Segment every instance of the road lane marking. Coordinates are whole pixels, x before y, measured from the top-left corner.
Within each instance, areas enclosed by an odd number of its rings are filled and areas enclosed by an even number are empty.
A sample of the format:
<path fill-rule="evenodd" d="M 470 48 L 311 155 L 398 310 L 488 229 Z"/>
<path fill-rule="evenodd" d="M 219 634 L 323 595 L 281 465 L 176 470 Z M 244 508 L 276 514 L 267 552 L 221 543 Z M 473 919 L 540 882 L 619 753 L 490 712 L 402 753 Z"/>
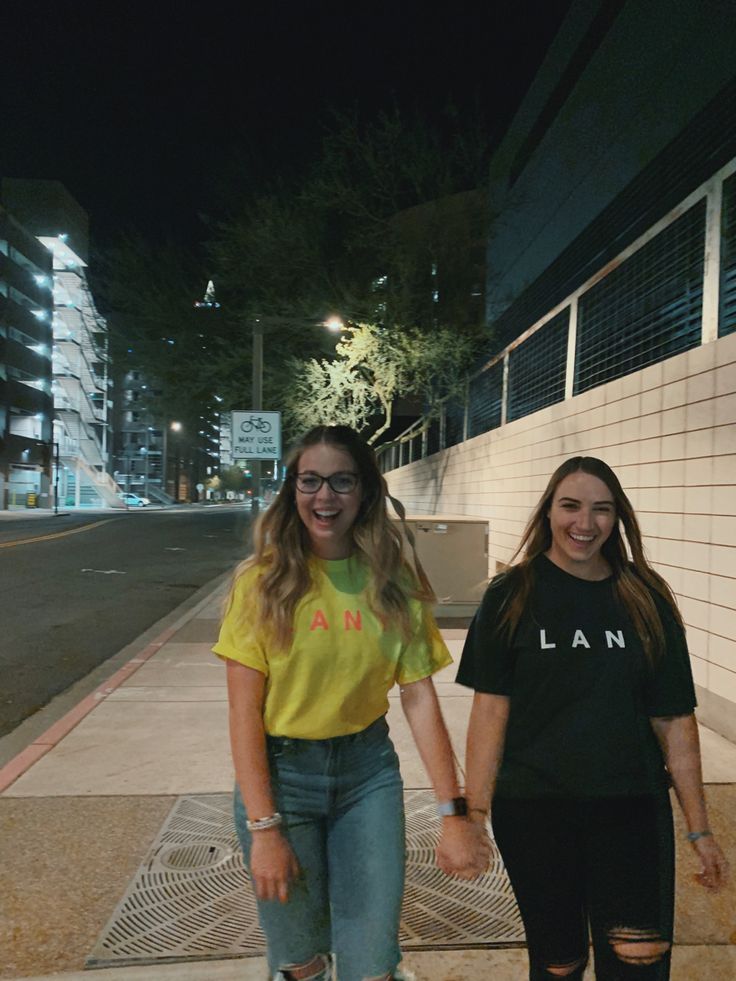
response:
<path fill-rule="evenodd" d="M 128 573 L 118 570 L 113 569 L 107 570 L 100 570 L 89 568 L 84 568 L 80 571 L 83 573 L 89 572 L 107 575 L 113 574 L 124 575 Z"/>
<path fill-rule="evenodd" d="M 93 529 L 117 519 L 110 518 L 64 531 L 22 540 L 15 540 L 0 543 L 0 549 L 23 545 L 65 537 Z"/>

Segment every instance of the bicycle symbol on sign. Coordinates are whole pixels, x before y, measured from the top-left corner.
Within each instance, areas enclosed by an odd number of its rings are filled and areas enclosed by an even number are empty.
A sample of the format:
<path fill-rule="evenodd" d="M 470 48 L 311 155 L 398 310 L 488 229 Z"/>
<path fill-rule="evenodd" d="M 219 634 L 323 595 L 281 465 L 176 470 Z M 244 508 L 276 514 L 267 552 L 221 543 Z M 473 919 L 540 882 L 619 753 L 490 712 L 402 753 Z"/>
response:
<path fill-rule="evenodd" d="M 271 430 L 271 423 L 261 417 L 250 417 L 242 422 L 240 428 L 243 433 L 250 433 L 254 430 L 263 433 L 269 433 Z"/>

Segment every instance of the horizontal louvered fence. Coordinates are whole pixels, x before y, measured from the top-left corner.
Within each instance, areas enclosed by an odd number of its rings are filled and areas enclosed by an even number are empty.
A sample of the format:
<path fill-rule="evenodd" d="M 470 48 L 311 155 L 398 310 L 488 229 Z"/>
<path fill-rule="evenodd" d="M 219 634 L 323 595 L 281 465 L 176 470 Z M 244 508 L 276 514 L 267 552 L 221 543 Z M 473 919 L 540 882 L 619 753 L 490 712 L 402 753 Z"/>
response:
<path fill-rule="evenodd" d="M 464 399 L 443 403 L 438 417 L 419 420 L 394 442 L 378 448 L 382 469 L 388 471 L 433 454 L 583 392 L 736 331 L 736 160 L 731 161 L 573 294 L 519 336 L 468 380 Z"/>

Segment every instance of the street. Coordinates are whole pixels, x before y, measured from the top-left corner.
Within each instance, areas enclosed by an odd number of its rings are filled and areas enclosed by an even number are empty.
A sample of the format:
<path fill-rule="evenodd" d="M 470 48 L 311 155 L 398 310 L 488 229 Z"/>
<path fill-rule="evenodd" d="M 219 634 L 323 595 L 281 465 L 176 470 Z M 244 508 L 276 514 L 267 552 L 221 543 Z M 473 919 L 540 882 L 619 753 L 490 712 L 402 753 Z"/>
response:
<path fill-rule="evenodd" d="M 16 726 L 118 651 L 203 586 L 245 557 L 249 515 L 239 506 L 165 510 L 139 510 L 16 520 L 0 523 L 0 692 L 0 737 L 10 733 Z"/>

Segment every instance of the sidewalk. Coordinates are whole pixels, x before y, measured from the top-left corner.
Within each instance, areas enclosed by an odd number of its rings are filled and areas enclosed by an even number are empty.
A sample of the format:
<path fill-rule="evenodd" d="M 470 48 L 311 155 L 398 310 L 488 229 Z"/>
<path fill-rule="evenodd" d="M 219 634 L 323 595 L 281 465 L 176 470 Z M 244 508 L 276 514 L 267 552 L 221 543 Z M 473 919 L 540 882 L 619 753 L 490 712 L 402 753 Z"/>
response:
<path fill-rule="evenodd" d="M 3 871 L 0 926 L 1 978 L 58 978 L 91 981 L 91 965 L 109 970 L 104 977 L 126 981 L 265 981 L 267 974 L 262 956 L 230 956 L 248 942 L 245 926 L 237 936 L 224 876 L 240 875 L 230 829 L 215 829 L 233 782 L 228 745 L 224 666 L 210 653 L 225 585 L 221 585 L 140 649 L 135 657 L 0 771 L 0 865 Z M 736 977 L 736 888 L 733 881 L 724 895 L 710 897 L 692 883 L 694 867 L 680 825 L 678 836 L 678 906 L 673 981 L 716 981 Z M 413 929 L 414 915 L 434 915 L 425 885 L 431 879 L 432 797 L 396 697 L 392 695 L 389 719 L 413 813 L 410 817 L 410 877 L 416 878 L 407 894 L 404 923 Z M 422 951 L 409 942 L 404 963 L 422 981 L 458 981 L 472 977 L 511 981 L 526 978 L 526 953 L 511 941 L 494 949 L 470 949 L 437 931 Z M 736 807 L 736 747 L 708 730 L 702 730 L 706 782 L 713 823 L 736 869 L 736 839 L 732 822 Z M 470 694 L 453 683 L 453 667 L 439 674 L 437 687 L 456 751 L 461 759 Z M 177 927 L 197 940 L 207 952 L 178 962 L 127 967 L 135 957 L 146 960 L 145 939 L 160 930 L 162 953 Z M 99 940 L 133 881 L 145 883 L 153 903 L 137 912 L 128 902 L 128 922 L 140 929 L 139 939 Z M 480 894 L 444 879 L 438 903 L 455 901 L 472 915 Z M 198 908 L 177 908 L 199 883 L 207 885 Z M 454 657 L 459 655 L 465 630 L 443 630 Z M 170 925 L 158 926 L 151 921 L 155 906 L 170 910 Z M 104 961 L 116 944 L 132 954 Z M 483 931 L 492 918 L 474 915 Z M 519 925 L 507 921 L 506 936 L 517 930 Z M 242 892 L 239 902 L 246 906 L 250 898 Z M 212 835 L 201 837 L 208 821 Z M 510 903 L 507 886 L 501 900 Z"/>

